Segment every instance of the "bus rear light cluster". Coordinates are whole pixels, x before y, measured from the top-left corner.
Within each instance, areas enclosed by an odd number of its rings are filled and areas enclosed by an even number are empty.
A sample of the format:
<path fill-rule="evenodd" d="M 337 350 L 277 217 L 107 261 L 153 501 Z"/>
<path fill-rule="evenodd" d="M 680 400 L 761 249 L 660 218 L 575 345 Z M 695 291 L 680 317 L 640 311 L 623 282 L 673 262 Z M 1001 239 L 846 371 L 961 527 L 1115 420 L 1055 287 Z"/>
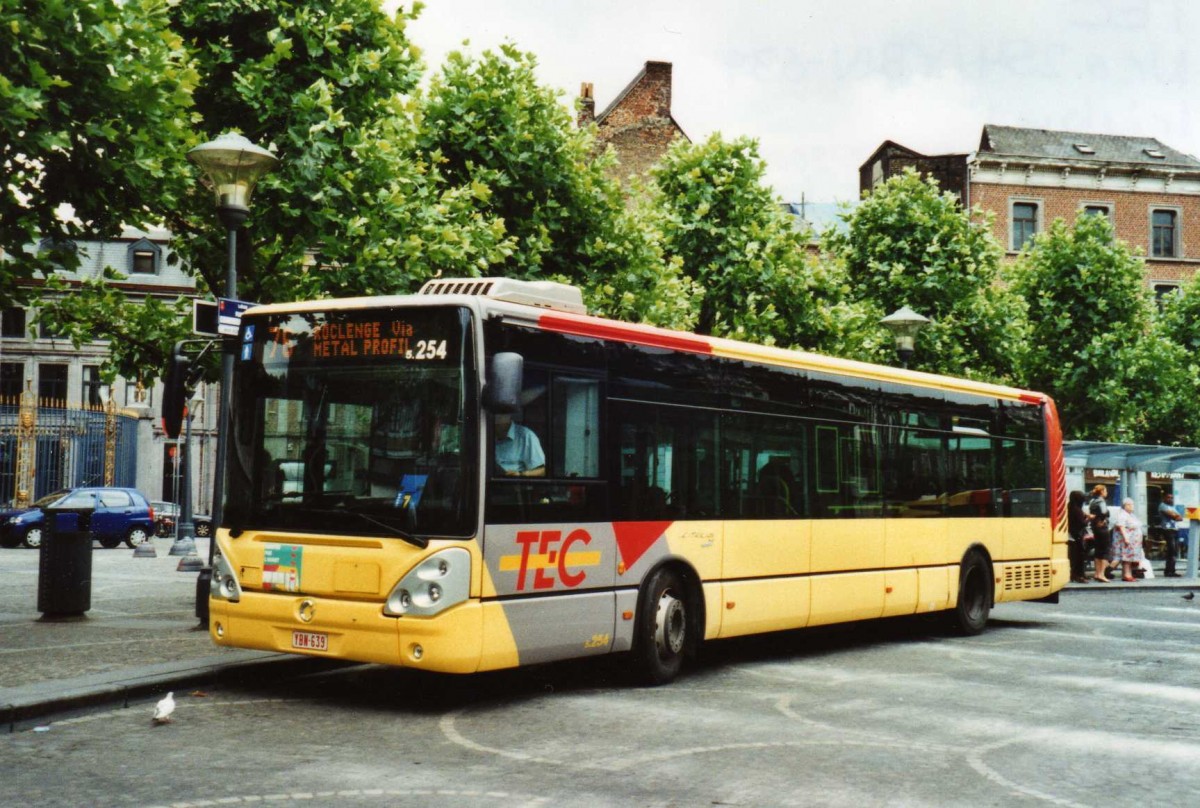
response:
<path fill-rule="evenodd" d="M 470 553 L 463 548 L 450 548 L 438 552 L 424 559 L 404 576 L 390 593 L 384 608 L 384 614 L 391 616 L 433 616 L 468 599 L 470 580 Z"/>

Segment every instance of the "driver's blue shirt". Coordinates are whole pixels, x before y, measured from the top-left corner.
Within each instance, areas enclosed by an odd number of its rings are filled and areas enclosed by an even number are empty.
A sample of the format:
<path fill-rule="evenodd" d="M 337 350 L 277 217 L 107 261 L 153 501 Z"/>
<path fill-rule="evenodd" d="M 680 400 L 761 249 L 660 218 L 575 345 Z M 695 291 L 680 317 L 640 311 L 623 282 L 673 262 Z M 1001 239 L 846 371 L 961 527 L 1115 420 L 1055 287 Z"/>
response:
<path fill-rule="evenodd" d="M 510 424 L 507 436 L 497 435 L 495 451 L 496 462 L 507 472 L 525 472 L 545 466 L 545 455 L 537 435 L 530 429 L 514 422 Z"/>

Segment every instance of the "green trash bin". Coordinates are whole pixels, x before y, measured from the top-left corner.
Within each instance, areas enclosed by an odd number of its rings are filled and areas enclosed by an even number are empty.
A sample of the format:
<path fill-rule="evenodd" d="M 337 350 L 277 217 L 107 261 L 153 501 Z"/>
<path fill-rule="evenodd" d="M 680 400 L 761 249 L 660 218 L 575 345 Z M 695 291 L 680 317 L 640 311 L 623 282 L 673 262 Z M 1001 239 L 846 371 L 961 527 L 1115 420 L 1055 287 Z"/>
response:
<path fill-rule="evenodd" d="M 38 611 L 47 616 L 61 616 L 82 615 L 91 609 L 92 542 L 90 525 L 93 508 L 43 508 L 45 519 L 39 560 Z"/>

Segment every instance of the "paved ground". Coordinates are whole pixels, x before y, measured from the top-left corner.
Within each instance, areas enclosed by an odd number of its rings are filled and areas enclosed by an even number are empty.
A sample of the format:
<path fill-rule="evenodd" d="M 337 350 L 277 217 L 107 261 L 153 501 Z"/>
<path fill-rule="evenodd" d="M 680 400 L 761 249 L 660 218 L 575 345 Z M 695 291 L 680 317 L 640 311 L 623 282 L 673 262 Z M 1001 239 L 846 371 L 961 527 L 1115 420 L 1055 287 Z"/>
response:
<path fill-rule="evenodd" d="M 615 657 L 453 678 L 370 664 L 243 685 L 177 689 L 174 721 L 157 727 L 150 720 L 155 697 L 54 715 L 0 737 L 5 800 L 25 806 L 98 805 L 135 808 L 264 805 L 351 808 L 390 806 L 645 808 L 872 806 L 918 807 L 1191 808 L 1200 789 L 1199 605 L 1164 587 L 1099 588 L 1087 594 L 1068 593 L 1058 605 L 1020 603 L 999 605 L 988 630 L 976 638 L 948 634 L 924 619 L 882 621 L 711 643 L 678 681 L 661 688 L 629 687 Z"/>
<path fill-rule="evenodd" d="M 90 610 L 83 617 L 46 619 L 38 611 L 39 553 L 25 548 L 0 549 L 0 701 L 0 722 L 7 724 L 75 705 L 122 699 L 166 689 L 174 683 L 212 680 L 224 675 L 238 675 L 257 665 L 300 663 L 299 658 L 215 646 L 195 616 L 194 602 L 197 572 L 178 572 L 180 558 L 168 555 L 173 541 L 155 538 L 156 558 L 136 558 L 126 546 L 109 550 L 94 546 Z M 207 559 L 207 541 L 199 540 L 198 555 Z"/>
<path fill-rule="evenodd" d="M 19 548 L 0 550 L 0 661 L 0 724 L 11 724 L 68 707 L 140 697 L 190 683 L 261 675 L 264 668 L 272 668 L 272 678 L 287 670 L 311 670 L 326 667 L 321 660 L 214 646 L 193 613 L 197 572 L 178 572 L 179 557 L 168 556 L 172 540 L 155 538 L 157 558 L 136 558 L 126 546 L 110 550 L 94 548 L 90 611 L 84 617 L 49 620 L 38 613 L 38 551 Z M 1062 597 L 1104 592 L 1129 593 L 1196 589 L 1196 580 L 1159 578 L 1134 584 L 1072 585 Z M 197 540 L 198 555 L 207 559 L 207 540 Z"/>

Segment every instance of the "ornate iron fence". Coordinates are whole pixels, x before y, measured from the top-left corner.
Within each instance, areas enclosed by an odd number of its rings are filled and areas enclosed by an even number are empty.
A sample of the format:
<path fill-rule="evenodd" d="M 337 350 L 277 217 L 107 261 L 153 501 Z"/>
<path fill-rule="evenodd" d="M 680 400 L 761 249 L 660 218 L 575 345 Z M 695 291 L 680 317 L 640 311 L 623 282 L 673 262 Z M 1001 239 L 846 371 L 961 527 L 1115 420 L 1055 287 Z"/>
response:
<path fill-rule="evenodd" d="M 119 411 L 112 400 L 104 408 L 72 408 L 62 402 L 40 401 L 28 390 L 16 401 L 0 401 L 0 506 L 24 507 L 36 499 L 59 489 L 87 485 L 124 486 L 136 486 L 138 422 L 136 416 Z"/>

